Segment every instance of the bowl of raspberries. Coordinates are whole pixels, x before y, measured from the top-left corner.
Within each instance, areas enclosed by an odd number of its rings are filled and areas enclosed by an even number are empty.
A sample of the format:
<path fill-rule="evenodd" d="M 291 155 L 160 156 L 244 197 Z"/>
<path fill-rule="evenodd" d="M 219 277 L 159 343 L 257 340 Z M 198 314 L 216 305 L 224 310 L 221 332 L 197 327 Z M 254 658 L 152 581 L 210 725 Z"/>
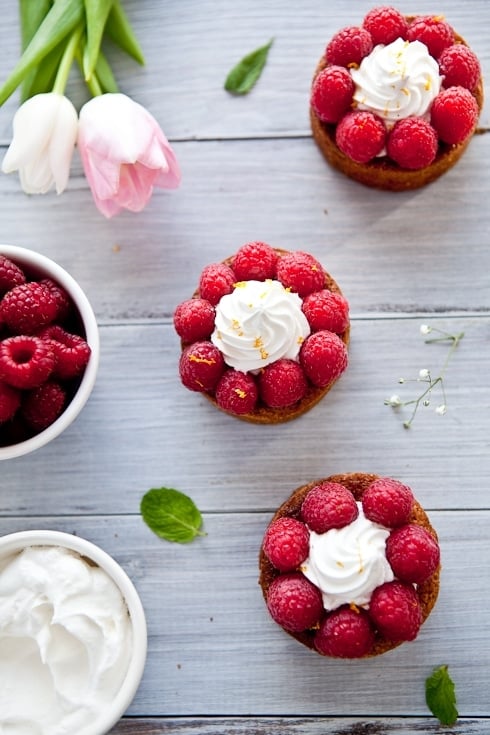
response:
<path fill-rule="evenodd" d="M 379 655 L 417 637 L 422 625 L 429 615 L 438 597 L 440 569 L 440 551 L 437 534 L 424 510 L 415 498 L 410 487 L 395 479 L 366 473 L 347 473 L 312 482 L 296 489 L 275 513 L 266 529 L 259 555 L 260 584 L 268 611 L 275 622 L 289 634 L 318 654 L 338 658 L 364 658 Z"/>
<path fill-rule="evenodd" d="M 78 283 L 59 265 L 45 256 L 26 248 L 1 244 L 0 249 L 0 459 L 8 459 L 24 455 L 43 446 L 56 437 L 73 422 L 87 401 L 95 382 L 99 357 L 99 336 L 97 324 L 91 305 Z"/>

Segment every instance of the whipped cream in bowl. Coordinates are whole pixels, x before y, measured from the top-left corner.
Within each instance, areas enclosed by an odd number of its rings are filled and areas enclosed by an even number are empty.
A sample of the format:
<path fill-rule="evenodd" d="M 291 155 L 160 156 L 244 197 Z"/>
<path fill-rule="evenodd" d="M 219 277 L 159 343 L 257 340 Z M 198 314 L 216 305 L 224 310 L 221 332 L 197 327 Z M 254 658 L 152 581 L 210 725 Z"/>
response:
<path fill-rule="evenodd" d="M 361 62 L 359 68 L 350 70 L 351 76 L 356 86 L 353 98 L 357 109 L 370 111 L 381 117 L 389 128 L 398 120 L 414 115 L 421 117 L 425 117 L 433 101 L 440 91 L 442 79 L 437 61 L 430 55 L 426 46 L 419 41 L 410 42 L 400 38 L 387 45 L 377 45 Z"/>
<path fill-rule="evenodd" d="M 215 329 L 210 339 L 222 353 L 226 364 L 241 372 L 257 371 L 269 364 L 283 358 L 297 359 L 303 342 L 310 333 L 310 328 L 307 320 L 301 309 L 302 301 L 298 294 L 292 292 L 277 281 L 270 279 L 264 281 L 249 280 L 236 283 L 232 292 L 222 297 L 216 308 Z"/>
<path fill-rule="evenodd" d="M 146 621 L 142 605 L 134 586 L 121 567 L 102 549 L 79 537 L 57 531 L 26 531 L 0 537 L 0 731 L 20 735 L 104 735 L 119 720 L 133 699 L 143 674 L 147 645 Z"/>

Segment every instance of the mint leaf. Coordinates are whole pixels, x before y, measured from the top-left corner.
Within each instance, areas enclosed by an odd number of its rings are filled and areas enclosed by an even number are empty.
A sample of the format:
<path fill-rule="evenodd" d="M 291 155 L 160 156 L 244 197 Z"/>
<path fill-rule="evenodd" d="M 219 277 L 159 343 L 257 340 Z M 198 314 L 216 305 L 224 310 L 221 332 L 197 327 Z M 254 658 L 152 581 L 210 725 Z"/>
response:
<path fill-rule="evenodd" d="M 141 501 L 140 508 L 143 519 L 153 532 L 169 541 L 180 543 L 187 543 L 191 541 L 198 535 L 207 535 L 200 530 L 202 523 L 202 515 L 192 500 L 187 495 L 177 490 L 163 487 L 156 489 L 151 489 L 145 493 Z"/>
<path fill-rule="evenodd" d="M 273 38 L 267 44 L 253 51 L 241 59 L 233 69 L 229 73 L 225 81 L 224 88 L 229 92 L 239 95 L 243 95 L 248 93 L 256 83 L 260 76 L 267 60 L 269 50 L 273 42 Z"/>
<path fill-rule="evenodd" d="M 430 710 L 439 720 L 441 724 L 450 726 L 455 724 L 458 716 L 458 712 L 456 708 L 455 686 L 449 674 L 447 665 L 443 665 L 438 668 L 434 669 L 433 673 L 426 679 L 425 687 L 426 691 L 426 702 Z"/>

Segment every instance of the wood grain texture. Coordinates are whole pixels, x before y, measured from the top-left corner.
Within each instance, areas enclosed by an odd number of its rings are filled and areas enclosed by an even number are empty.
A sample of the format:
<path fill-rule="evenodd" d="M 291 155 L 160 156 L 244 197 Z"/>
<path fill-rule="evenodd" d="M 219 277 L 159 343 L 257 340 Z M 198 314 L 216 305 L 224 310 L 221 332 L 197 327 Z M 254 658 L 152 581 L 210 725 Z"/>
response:
<path fill-rule="evenodd" d="M 172 141 L 184 174 L 180 190 L 156 193 L 144 213 L 105 220 L 95 209 L 77 154 L 65 194 L 28 197 L 22 193 L 16 175 L 0 176 L 1 241 L 37 249 L 62 264 L 87 291 L 100 325 L 102 352 L 97 385 L 84 411 L 63 435 L 33 455 L 1 463 L 0 534 L 31 528 L 52 528 L 79 534 L 100 545 L 123 565 L 141 594 L 148 621 L 149 653 L 143 681 L 127 714 L 111 732 L 115 735 L 410 735 L 441 731 L 425 705 L 424 681 L 434 667 L 446 662 L 455 681 L 461 718 L 447 735 L 486 735 L 490 728 L 490 636 L 486 588 L 490 558 L 488 542 L 490 467 L 490 256 L 489 251 L 490 145 L 488 104 L 465 156 L 452 171 L 422 191 L 395 194 L 370 190 L 329 169 L 312 140 L 308 120 L 308 95 L 313 70 L 330 36 L 341 27 L 357 23 L 374 3 L 259 0 L 123 0 L 148 61 L 143 68 L 108 46 L 122 90 L 150 109 Z M 265 527 L 276 507 L 299 485 L 336 472 L 364 471 L 395 477 L 409 483 L 440 535 L 443 564 L 440 598 L 417 640 L 373 661 L 329 661 L 303 648 L 269 620 L 257 582 L 257 555 Z M 256 238 L 282 248 L 308 250 L 318 257 L 338 282 L 351 304 L 352 324 L 349 369 L 323 403 L 298 420 L 277 427 L 256 427 L 230 418 L 181 386 L 177 371 L 179 343 L 171 322 L 175 306 L 192 294 L 203 266 L 231 255 L 241 244 Z M 147 489 L 167 485 L 189 493 L 203 513 L 206 536 L 184 547 L 154 537 L 139 516 L 140 497 Z M 437 373 L 445 361 L 447 345 L 426 345 L 418 329 L 425 322 L 452 332 L 466 332 L 444 376 L 449 410 L 443 418 L 433 412 L 442 398 L 436 394 L 408 432 L 401 424 L 406 415 L 382 404 L 392 393 L 413 398 L 418 383 L 398 384 L 399 377 L 416 378 L 421 367 Z M 398 5 L 404 13 L 443 13 L 479 56 L 490 99 L 490 4 L 486 1 L 408 0 Z M 250 95 L 237 99 L 222 89 L 226 73 L 242 55 L 275 37 L 263 75 Z M 20 48 L 16 2 L 3 13 L 0 34 L 4 57 L 12 64 Z M 0 110 L 0 156 L 6 151 L 18 98 L 16 93 Z M 87 97 L 74 70 L 67 91 L 79 107 Z"/>

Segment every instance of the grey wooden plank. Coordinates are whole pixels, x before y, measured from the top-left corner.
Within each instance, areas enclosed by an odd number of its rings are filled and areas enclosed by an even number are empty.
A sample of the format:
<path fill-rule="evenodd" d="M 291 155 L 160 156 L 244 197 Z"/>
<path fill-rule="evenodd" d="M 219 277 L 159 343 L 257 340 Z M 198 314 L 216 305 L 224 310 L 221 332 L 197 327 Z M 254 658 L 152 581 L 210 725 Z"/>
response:
<path fill-rule="evenodd" d="M 432 407 L 421 409 L 410 431 L 403 429 L 402 418 L 382 402 L 395 392 L 413 398 L 417 385 L 399 386 L 398 377 L 417 378 L 420 368 L 429 368 L 435 377 L 446 357 L 447 349 L 444 345 L 427 345 L 418 331 L 426 317 L 353 319 L 349 369 L 321 404 L 297 420 L 282 425 L 258 426 L 242 422 L 215 409 L 205 398 L 182 387 L 178 374 L 179 343 L 171 324 L 151 323 L 101 327 L 101 364 L 94 392 L 76 422 L 53 443 L 28 456 L 2 462 L 1 514 L 8 515 L 26 514 L 135 512 L 144 490 L 168 484 L 192 495 L 203 510 L 226 509 L 232 511 L 275 508 L 290 491 L 304 482 L 338 472 L 365 471 L 397 477 L 410 484 L 424 505 L 431 508 L 489 508 L 490 460 L 488 426 L 490 395 L 487 373 L 490 356 L 489 317 L 433 318 L 430 323 L 450 330 L 467 331 L 446 374 L 448 413 L 437 417 L 433 409 L 441 400 L 435 393 Z"/>
<path fill-rule="evenodd" d="M 439 534 L 443 568 L 439 600 L 416 640 L 375 659 L 352 661 L 326 659 L 309 650 L 285 634 L 268 616 L 258 584 L 257 554 L 270 513 L 234 513 L 204 514 L 204 529 L 207 535 L 187 545 L 170 544 L 153 535 L 138 516 L 57 517 L 0 519 L 0 533 L 35 527 L 62 529 L 86 537 L 113 555 L 128 572 L 140 593 L 147 617 L 149 638 L 148 658 L 141 687 L 127 713 L 132 716 L 272 716 L 292 717 L 303 716 L 376 718 L 404 716 L 425 717 L 430 714 L 425 704 L 424 681 L 436 666 L 446 663 L 455 682 L 460 716 L 472 718 L 488 717 L 488 694 L 490 682 L 490 632 L 487 623 L 487 598 L 484 589 L 490 557 L 486 536 L 490 511 L 432 511 L 430 517 Z"/>

